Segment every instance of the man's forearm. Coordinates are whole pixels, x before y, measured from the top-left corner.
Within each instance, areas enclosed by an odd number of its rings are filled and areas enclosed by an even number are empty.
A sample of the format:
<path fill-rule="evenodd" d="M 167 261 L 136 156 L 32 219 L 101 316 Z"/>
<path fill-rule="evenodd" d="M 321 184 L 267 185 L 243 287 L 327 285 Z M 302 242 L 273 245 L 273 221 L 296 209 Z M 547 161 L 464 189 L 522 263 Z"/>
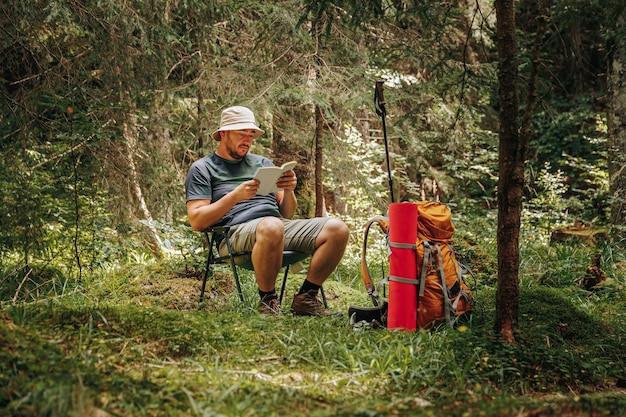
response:
<path fill-rule="evenodd" d="M 297 206 L 297 201 L 294 191 L 284 191 L 283 196 L 279 204 L 279 209 L 282 216 L 289 219 L 293 217 L 295 213 Z"/>
<path fill-rule="evenodd" d="M 217 223 L 235 205 L 237 201 L 234 194 L 229 193 L 217 201 L 205 204 L 188 207 L 188 214 L 190 225 L 196 230 L 203 230 Z"/>

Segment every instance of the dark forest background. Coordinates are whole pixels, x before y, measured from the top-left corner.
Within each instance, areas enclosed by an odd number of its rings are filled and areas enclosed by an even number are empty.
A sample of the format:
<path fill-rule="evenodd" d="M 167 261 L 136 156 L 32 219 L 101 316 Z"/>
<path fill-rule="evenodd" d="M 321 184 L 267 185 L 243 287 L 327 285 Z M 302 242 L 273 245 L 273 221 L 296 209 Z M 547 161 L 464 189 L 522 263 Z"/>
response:
<path fill-rule="evenodd" d="M 396 200 L 438 199 L 467 214 L 495 209 L 498 172 L 498 93 L 495 12 L 489 2 L 359 2 L 343 1 L 223 2 L 190 0 L 153 2 L 86 1 L 26 2 L 2 6 L 2 69 L 0 129 L 0 178 L 2 194 L 0 238 L 4 268 L 53 261 L 73 277 L 146 248 L 158 257 L 168 245 L 160 231 L 186 224 L 183 181 L 190 163 L 215 149 L 211 137 L 223 108 L 235 104 L 251 106 L 268 133 L 256 143 L 255 151 L 269 156 L 277 162 L 299 159 L 300 215 L 310 216 L 323 211 L 359 221 L 384 211 L 389 197 L 380 117 L 374 112 L 373 91 L 375 80 L 384 80 L 388 130 Z M 620 2 L 589 1 L 545 2 L 517 2 L 520 98 L 525 97 L 534 46 L 539 46 L 535 112 L 532 116 L 524 193 L 526 223 L 539 226 L 546 232 L 563 225 L 584 224 L 622 226 L 621 216 L 610 217 L 616 195 L 610 192 L 609 164 L 622 158 L 623 148 L 610 147 L 606 113 L 610 104 L 607 78 L 619 33 Z"/>

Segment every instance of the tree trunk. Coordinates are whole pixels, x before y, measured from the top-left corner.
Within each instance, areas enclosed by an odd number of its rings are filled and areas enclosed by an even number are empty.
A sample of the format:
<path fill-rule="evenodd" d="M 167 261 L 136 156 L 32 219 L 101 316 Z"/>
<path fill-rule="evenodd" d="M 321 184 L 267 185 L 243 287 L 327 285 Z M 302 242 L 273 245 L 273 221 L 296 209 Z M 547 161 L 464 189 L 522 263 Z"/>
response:
<path fill-rule="evenodd" d="M 612 60 L 609 65 L 608 83 L 609 109 L 607 117 L 608 131 L 610 146 L 608 157 L 609 161 L 610 189 L 613 200 L 611 208 L 611 222 L 613 226 L 613 234 L 619 239 L 626 238 L 626 230 L 624 226 L 626 222 L 626 80 L 626 41 L 623 36 L 616 36 Z M 621 33 L 626 25 L 626 11 L 623 10 L 617 21 L 617 27 L 614 33 Z"/>
<path fill-rule="evenodd" d="M 125 139 L 130 178 L 129 179 L 132 191 L 140 206 L 140 211 L 148 231 L 148 235 L 149 247 L 152 253 L 158 258 L 162 257 L 163 244 L 156 229 L 153 225 L 153 218 L 144 198 L 135 162 L 135 151 L 138 146 L 137 116 L 133 114 L 129 116 L 129 120 L 125 121 L 123 125 L 123 135 Z"/>
<path fill-rule="evenodd" d="M 497 241 L 498 253 L 498 283 L 496 297 L 496 305 L 495 330 L 509 343 L 514 343 L 517 325 L 519 302 L 519 238 L 522 197 L 522 189 L 524 181 L 524 155 L 520 153 L 519 124 L 518 120 L 519 104 L 517 85 L 518 77 L 518 65 L 514 0 L 495 0 L 497 19 L 497 41 L 499 60 L 499 68 L 498 72 L 500 105 L 499 116 L 500 125 L 499 140 L 498 219 Z"/>
<path fill-rule="evenodd" d="M 322 174 L 323 160 L 323 131 L 324 123 L 321 109 L 316 104 L 315 109 L 315 121 L 316 125 L 315 130 L 315 137 L 314 141 L 315 145 L 315 155 L 314 159 L 315 163 L 315 202 L 316 200 L 315 209 L 315 217 L 321 217 L 324 213 L 324 195 Z"/>

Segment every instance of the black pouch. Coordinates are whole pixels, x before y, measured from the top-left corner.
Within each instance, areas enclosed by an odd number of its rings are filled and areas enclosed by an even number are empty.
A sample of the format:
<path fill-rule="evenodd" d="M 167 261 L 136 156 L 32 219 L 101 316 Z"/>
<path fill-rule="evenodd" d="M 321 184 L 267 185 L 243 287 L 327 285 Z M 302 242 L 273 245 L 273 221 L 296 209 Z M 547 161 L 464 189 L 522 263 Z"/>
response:
<path fill-rule="evenodd" d="M 386 327 L 387 321 L 387 316 L 388 304 L 385 302 L 383 305 L 374 307 L 368 307 L 350 306 L 348 310 L 348 315 L 350 319 L 351 324 L 354 324 L 362 322 L 370 323 L 374 323 L 382 327 Z"/>

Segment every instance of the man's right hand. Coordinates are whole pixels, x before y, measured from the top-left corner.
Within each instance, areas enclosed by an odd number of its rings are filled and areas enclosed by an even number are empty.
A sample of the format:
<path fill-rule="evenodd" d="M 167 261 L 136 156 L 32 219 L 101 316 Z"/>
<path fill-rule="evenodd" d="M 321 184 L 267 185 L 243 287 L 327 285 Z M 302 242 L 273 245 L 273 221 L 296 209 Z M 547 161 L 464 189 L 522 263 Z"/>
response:
<path fill-rule="evenodd" d="M 239 185 L 233 190 L 222 198 L 215 202 L 206 199 L 202 200 L 191 200 L 187 202 L 187 211 L 190 224 L 195 230 L 202 230 L 217 223 L 232 207 L 240 201 L 250 199 L 254 197 L 259 187 L 259 181 L 254 179 L 245 182 Z"/>
<path fill-rule="evenodd" d="M 232 193 L 235 193 L 237 202 L 253 198 L 256 194 L 258 190 L 260 182 L 256 179 L 252 179 L 241 184 L 234 189 Z"/>

